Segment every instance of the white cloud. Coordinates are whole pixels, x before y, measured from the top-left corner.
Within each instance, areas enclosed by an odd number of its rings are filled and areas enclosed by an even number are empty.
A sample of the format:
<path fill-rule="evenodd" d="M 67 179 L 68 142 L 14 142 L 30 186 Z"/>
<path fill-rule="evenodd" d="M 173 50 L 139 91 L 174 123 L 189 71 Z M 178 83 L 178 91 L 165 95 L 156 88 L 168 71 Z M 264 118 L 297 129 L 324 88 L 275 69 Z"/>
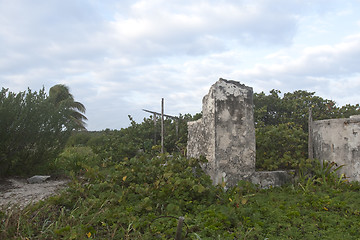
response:
<path fill-rule="evenodd" d="M 262 6 L 263 2 L 258 3 L 248 2 L 240 4 L 232 1 L 217 2 L 203 1 L 190 2 L 186 4 L 182 1 L 139 1 L 129 7 L 129 13 L 125 15 L 121 14 L 116 15 L 114 20 L 109 24 L 117 43 L 119 49 L 131 50 L 131 52 L 142 52 L 143 54 L 160 55 L 166 54 L 169 55 L 180 53 L 181 54 L 192 54 L 191 49 L 197 46 L 197 42 L 212 41 L 216 40 L 215 44 L 203 45 L 203 53 L 218 51 L 222 51 L 227 44 L 227 39 L 235 39 L 240 43 L 244 43 L 249 45 L 268 44 L 289 44 L 295 32 L 296 26 L 295 13 L 279 14 L 280 8 L 273 11 Z M 222 38 L 218 38 L 219 34 Z"/>
<path fill-rule="evenodd" d="M 163 0 L 81 1 L 50 1 L 0 0 L 0 84 L 14 91 L 25 90 L 28 86 L 35 90 L 44 86 L 48 89 L 57 82 L 69 85 L 76 99 L 88 107 L 89 129 L 114 128 L 126 125 L 128 114 L 135 114 L 141 121 L 141 108 L 158 108 L 160 99 L 166 97 L 167 111 L 172 114 L 201 111 L 201 98 L 219 77 L 238 80 L 258 90 L 268 91 L 273 88 L 289 91 L 298 89 L 319 90 L 330 96 L 351 99 L 342 91 L 356 92 L 359 69 L 357 62 L 360 52 L 358 29 L 336 34 L 333 25 L 338 20 L 352 21 L 359 5 L 347 0 L 345 4 L 335 1 L 321 0 L 313 1 L 259 0 L 225 1 L 205 0 L 194 1 L 186 0 L 167 1 Z M 347 26 L 356 25 L 358 18 L 351 24 L 343 23 Z"/>
<path fill-rule="evenodd" d="M 315 76 L 319 75 L 324 76 L 340 76 L 353 73 L 357 73 L 360 71 L 360 67 L 357 63 L 356 59 L 360 58 L 360 35 L 355 35 L 344 39 L 343 42 L 333 45 L 323 45 L 304 48 L 298 57 L 294 57 L 280 51 L 265 57 L 267 59 L 275 59 L 281 63 L 273 64 L 258 64 L 252 69 L 245 70 L 243 74 L 248 76 L 273 75 L 289 74 L 300 77 L 309 76 Z"/>

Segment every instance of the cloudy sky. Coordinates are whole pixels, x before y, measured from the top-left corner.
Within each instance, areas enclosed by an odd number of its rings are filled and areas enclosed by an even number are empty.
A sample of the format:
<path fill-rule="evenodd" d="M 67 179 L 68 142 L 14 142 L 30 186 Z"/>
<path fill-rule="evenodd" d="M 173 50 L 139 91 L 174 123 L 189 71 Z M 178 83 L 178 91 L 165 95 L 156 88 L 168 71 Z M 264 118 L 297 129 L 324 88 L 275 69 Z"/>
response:
<path fill-rule="evenodd" d="M 254 88 L 255 92 L 268 92 L 274 88 L 288 93 L 300 89 L 314 92 L 321 97 L 333 100 L 339 105 L 360 103 L 360 0 L 159 0 L 0 0 L 0 86 L 15 92 L 24 91 L 29 87 L 33 90 L 38 90 L 44 86 L 47 92 L 51 86 L 60 83 L 68 85 L 75 98 L 87 107 L 88 130 L 117 129 L 129 126 L 128 114 L 140 121 L 148 115 L 140 109 L 160 110 L 161 98 L 165 98 L 165 113 L 174 115 L 189 113 L 194 114 L 201 111 L 201 100 L 212 84 L 220 78 L 236 80 Z"/>

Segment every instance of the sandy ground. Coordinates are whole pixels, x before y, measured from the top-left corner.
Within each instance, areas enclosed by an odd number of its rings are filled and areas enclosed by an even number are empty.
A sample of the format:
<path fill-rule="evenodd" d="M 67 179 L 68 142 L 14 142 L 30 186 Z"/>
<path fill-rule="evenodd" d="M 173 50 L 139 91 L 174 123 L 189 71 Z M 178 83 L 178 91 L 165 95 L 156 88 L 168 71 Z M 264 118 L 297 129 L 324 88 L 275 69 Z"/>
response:
<path fill-rule="evenodd" d="M 10 179 L 0 180 L 0 208 L 9 208 L 15 206 L 22 208 L 31 203 L 39 201 L 44 199 L 52 195 L 59 193 L 61 189 L 65 188 L 69 180 L 48 180 L 42 183 L 32 184 L 27 183 L 26 179 L 17 179 L 14 178 Z"/>

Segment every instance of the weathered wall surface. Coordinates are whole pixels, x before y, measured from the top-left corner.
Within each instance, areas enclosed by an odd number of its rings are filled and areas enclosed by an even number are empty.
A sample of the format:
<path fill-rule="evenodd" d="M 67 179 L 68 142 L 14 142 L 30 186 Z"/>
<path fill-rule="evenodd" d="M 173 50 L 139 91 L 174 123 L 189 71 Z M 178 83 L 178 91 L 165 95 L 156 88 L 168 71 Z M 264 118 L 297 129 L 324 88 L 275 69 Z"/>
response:
<path fill-rule="evenodd" d="M 360 181 L 360 116 L 353 116 L 346 119 L 334 119 L 314 121 L 312 125 L 313 131 L 314 157 L 318 159 L 337 163 L 339 165 L 346 165 L 339 171 L 339 175 L 343 173 L 348 177 L 350 181 Z"/>
<path fill-rule="evenodd" d="M 243 180 L 248 180 L 254 184 L 258 185 L 262 188 L 277 187 L 293 181 L 293 177 L 295 173 L 295 172 L 290 170 L 288 171 L 261 171 L 255 172 L 249 177 Z"/>
<path fill-rule="evenodd" d="M 202 155 L 206 157 L 209 162 L 202 167 L 211 177 L 215 185 L 220 184 L 224 181 L 230 185 L 234 185 L 241 179 L 250 176 L 255 170 L 255 135 L 253 113 L 253 104 L 252 99 L 253 93 L 252 88 L 241 84 L 239 82 L 220 79 L 210 88 L 209 92 L 203 99 L 203 117 L 197 121 L 188 123 L 188 157 L 199 157 Z"/>

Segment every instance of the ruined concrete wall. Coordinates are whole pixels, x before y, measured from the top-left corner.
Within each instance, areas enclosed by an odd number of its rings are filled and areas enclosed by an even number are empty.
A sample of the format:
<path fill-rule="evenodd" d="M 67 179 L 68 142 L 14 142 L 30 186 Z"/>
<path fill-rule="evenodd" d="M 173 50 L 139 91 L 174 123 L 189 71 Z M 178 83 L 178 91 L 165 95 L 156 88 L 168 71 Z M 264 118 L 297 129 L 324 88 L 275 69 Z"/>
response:
<path fill-rule="evenodd" d="M 198 158 L 202 155 L 212 162 L 215 158 L 215 100 L 213 97 L 213 93 L 211 90 L 208 95 L 203 98 L 203 115 L 201 119 L 192 122 L 188 122 L 188 130 L 187 153 L 188 157 Z M 211 176 L 216 176 L 216 168 L 215 164 L 207 164 L 206 166 L 202 166 L 207 170 L 206 172 Z"/>
<path fill-rule="evenodd" d="M 246 177 L 252 174 L 255 170 L 255 150 L 256 146 L 255 141 L 255 136 L 253 104 L 253 89 L 234 81 L 218 81 L 214 88 L 216 99 L 216 110 L 215 127 L 216 137 L 215 139 L 216 147 L 215 157 L 218 162 L 218 166 L 222 171 L 221 175 L 229 185 L 236 184 L 239 180 L 239 176 Z"/>
<path fill-rule="evenodd" d="M 255 172 L 249 177 L 243 180 L 247 180 L 251 182 L 256 185 L 260 186 L 262 188 L 278 187 L 293 181 L 293 176 L 295 175 L 295 171 L 291 170 L 285 171 L 280 171 L 263 171 Z"/>
<path fill-rule="evenodd" d="M 255 170 L 255 133 L 253 113 L 253 93 L 252 88 L 241 84 L 235 81 L 230 81 L 223 79 L 219 79 L 210 89 L 208 94 L 203 99 L 203 117 L 197 121 L 188 123 L 188 144 L 187 149 L 188 157 L 199 157 L 202 155 L 207 158 L 208 163 L 202 167 L 210 176 L 214 184 L 220 184 L 224 181 L 230 185 L 236 184 L 239 180 L 250 176 Z"/>
<path fill-rule="evenodd" d="M 318 159 L 337 163 L 339 165 L 346 165 L 339 171 L 339 175 L 343 173 L 348 177 L 350 181 L 360 181 L 360 116 L 353 116 L 346 119 L 334 119 L 315 121 L 312 123 L 313 131 L 314 157 Z"/>

